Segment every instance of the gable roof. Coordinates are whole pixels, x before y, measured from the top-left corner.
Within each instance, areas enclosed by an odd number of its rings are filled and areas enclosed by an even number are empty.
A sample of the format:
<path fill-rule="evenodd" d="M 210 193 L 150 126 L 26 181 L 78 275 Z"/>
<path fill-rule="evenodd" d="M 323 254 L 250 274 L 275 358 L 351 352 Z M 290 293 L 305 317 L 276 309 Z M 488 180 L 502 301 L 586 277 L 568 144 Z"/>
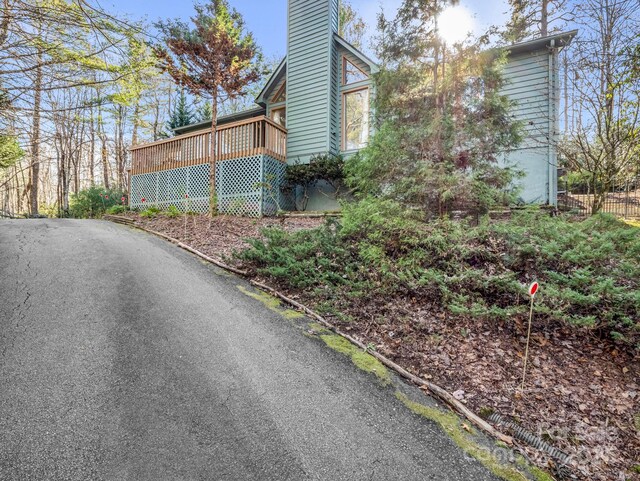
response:
<path fill-rule="evenodd" d="M 260 105 L 265 106 L 266 102 L 267 95 L 272 88 L 279 82 L 281 78 L 286 72 L 286 55 L 282 60 L 278 66 L 271 75 L 269 79 L 257 97 L 256 96 L 255 102 Z"/>
<path fill-rule="evenodd" d="M 338 34 L 334 33 L 334 38 L 337 43 L 353 55 L 369 66 L 371 73 L 375 73 L 379 71 L 379 67 L 377 64 L 358 49 L 344 39 Z"/>
<path fill-rule="evenodd" d="M 267 101 L 268 95 L 273 87 L 278 84 L 278 83 L 286 73 L 287 56 L 286 55 L 271 75 L 269 79 L 255 100 L 256 103 L 264 107 Z M 334 39 L 338 45 L 342 47 L 371 68 L 371 73 L 375 73 L 379 71 L 379 66 L 372 60 L 359 50 L 336 33 L 334 33 Z"/>

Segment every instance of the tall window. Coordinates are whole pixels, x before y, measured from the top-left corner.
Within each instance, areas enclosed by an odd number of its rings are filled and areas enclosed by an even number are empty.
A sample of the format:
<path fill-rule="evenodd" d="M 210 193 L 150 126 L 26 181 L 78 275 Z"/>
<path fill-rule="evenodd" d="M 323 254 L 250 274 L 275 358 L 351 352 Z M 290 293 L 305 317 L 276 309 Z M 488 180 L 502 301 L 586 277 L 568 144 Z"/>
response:
<path fill-rule="evenodd" d="M 271 119 L 276 123 L 284 127 L 286 127 L 286 111 L 285 106 L 281 108 L 273 109 L 271 112 Z"/>
<path fill-rule="evenodd" d="M 343 57 L 343 67 L 342 84 L 347 85 L 368 79 L 368 75 L 361 70 L 357 67 L 350 61 L 347 58 Z"/>
<path fill-rule="evenodd" d="M 343 94 L 343 150 L 355 150 L 363 148 L 367 143 L 369 135 L 369 89 L 365 88 L 356 91 L 348 92 Z"/>

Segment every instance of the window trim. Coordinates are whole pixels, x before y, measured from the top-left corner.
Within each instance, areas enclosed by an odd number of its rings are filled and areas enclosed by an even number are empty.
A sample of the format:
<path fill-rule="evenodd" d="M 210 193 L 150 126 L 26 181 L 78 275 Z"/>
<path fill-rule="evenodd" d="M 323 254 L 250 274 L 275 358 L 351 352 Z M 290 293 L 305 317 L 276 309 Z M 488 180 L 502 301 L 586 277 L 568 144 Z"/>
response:
<path fill-rule="evenodd" d="M 284 111 L 285 113 L 285 125 L 281 127 L 287 128 L 286 127 L 286 105 L 280 105 L 282 106 L 272 107 L 270 111 L 269 119 L 275 122 L 274 115 L 275 111 Z"/>
<path fill-rule="evenodd" d="M 341 94 L 341 119 L 340 123 L 341 135 L 341 152 L 354 152 L 359 150 L 364 147 L 346 150 L 346 103 L 345 99 L 347 95 L 366 90 L 368 91 L 367 96 L 367 114 L 369 117 L 371 108 L 370 101 L 371 91 L 369 85 L 366 85 L 342 91 Z M 369 130 L 367 137 L 367 144 L 371 133 L 369 122 L 367 122 Z"/>
<path fill-rule="evenodd" d="M 286 80 L 285 80 L 282 85 L 271 98 L 271 102 L 274 103 L 286 102 Z M 281 100 L 276 100 L 284 93 L 285 93 L 285 98 Z"/>
<path fill-rule="evenodd" d="M 346 86 L 355 84 L 361 82 L 370 80 L 370 75 L 365 72 L 361 69 L 352 61 L 348 59 L 346 55 L 342 54 L 342 69 L 341 76 L 342 86 Z M 346 63 L 348 62 L 352 65 L 360 72 L 365 76 L 365 79 L 359 80 L 355 82 L 347 83 L 346 78 Z"/>

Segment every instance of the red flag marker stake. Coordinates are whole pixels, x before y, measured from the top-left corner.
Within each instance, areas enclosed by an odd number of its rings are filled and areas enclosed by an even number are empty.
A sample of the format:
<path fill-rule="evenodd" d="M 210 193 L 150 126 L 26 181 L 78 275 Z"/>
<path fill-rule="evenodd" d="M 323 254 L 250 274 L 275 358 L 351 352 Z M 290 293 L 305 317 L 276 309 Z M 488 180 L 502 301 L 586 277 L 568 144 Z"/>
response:
<path fill-rule="evenodd" d="M 530 311 L 527 336 L 525 353 L 523 369 L 523 374 L 521 386 L 521 392 L 524 392 L 524 386 L 525 380 L 529 346 L 531 330 L 533 309 L 533 305 L 535 296 L 539 288 L 539 285 L 537 281 L 534 281 L 530 286 L 528 291 L 530 296 Z"/>

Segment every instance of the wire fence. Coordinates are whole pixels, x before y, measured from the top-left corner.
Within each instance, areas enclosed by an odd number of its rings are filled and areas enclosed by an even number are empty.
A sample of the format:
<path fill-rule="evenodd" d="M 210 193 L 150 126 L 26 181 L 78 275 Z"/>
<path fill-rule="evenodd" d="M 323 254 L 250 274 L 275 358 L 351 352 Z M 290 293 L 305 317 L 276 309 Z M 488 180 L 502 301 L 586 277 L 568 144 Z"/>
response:
<path fill-rule="evenodd" d="M 587 216 L 592 215 L 595 206 L 599 212 L 612 214 L 618 217 L 626 219 L 640 219 L 640 171 L 633 175 L 622 176 L 614 181 L 604 196 L 597 195 L 589 184 L 583 181 L 572 181 L 570 176 L 565 176 L 559 181 L 558 198 L 558 209 L 578 215 Z"/>

